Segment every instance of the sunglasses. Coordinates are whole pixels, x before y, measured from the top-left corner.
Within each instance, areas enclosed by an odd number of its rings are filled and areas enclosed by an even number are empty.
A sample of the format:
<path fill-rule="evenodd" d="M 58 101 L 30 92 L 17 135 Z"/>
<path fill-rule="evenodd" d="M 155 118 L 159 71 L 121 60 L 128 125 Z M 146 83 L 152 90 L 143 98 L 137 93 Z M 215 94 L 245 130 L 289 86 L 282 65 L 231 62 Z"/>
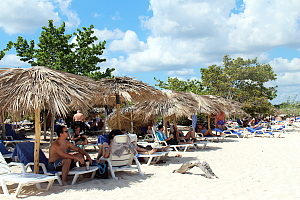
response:
<path fill-rule="evenodd" d="M 70 131 L 65 131 L 63 132 L 68 133 Z"/>

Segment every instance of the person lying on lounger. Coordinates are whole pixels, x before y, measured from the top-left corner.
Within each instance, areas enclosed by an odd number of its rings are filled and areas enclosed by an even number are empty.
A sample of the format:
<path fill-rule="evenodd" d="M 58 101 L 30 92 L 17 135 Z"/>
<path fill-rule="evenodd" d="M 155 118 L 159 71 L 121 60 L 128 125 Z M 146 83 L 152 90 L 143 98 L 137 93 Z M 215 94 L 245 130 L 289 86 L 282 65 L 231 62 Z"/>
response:
<path fill-rule="evenodd" d="M 185 140 L 192 140 L 190 141 L 194 142 L 196 141 L 195 132 L 191 129 L 185 136 L 182 131 L 180 131 L 176 125 L 172 125 L 170 128 L 170 134 L 172 134 L 175 139 L 176 137 L 179 141 L 184 139 Z"/>
<path fill-rule="evenodd" d="M 164 128 L 163 125 L 159 125 L 158 127 L 158 131 L 155 133 L 159 141 L 167 141 L 165 142 L 169 145 L 185 144 L 189 144 L 193 143 L 192 141 L 188 142 L 179 142 L 177 138 L 176 139 L 176 134 L 171 136 L 171 137 L 168 138 L 163 132 Z"/>
<path fill-rule="evenodd" d="M 207 129 L 201 125 L 199 123 L 197 126 L 197 133 L 203 133 L 201 134 L 205 137 L 209 136 L 207 137 L 218 136 L 214 134 L 213 134 L 211 130 L 212 129 Z"/>

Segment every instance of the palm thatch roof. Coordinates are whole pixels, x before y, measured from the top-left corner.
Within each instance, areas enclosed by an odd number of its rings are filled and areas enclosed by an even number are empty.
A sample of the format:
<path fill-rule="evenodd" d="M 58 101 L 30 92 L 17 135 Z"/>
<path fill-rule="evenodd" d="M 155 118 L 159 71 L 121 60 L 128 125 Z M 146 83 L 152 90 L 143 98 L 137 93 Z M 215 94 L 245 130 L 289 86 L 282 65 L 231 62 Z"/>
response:
<path fill-rule="evenodd" d="M 156 97 L 161 95 L 161 92 L 153 87 L 148 85 L 148 84 L 138 80 L 136 80 L 133 78 L 128 77 L 124 76 L 126 77 L 117 77 L 110 79 L 102 79 L 96 82 L 103 87 L 105 87 L 106 91 L 105 93 L 99 93 L 94 100 L 95 105 L 107 105 L 114 106 L 116 103 L 116 95 L 120 95 L 120 98 L 121 102 L 139 102 L 150 99 L 156 98 Z"/>
<path fill-rule="evenodd" d="M 146 119 L 149 118 L 153 115 L 167 117 L 175 117 L 177 118 L 183 116 L 189 116 L 197 112 L 198 109 L 197 102 L 186 93 L 183 92 L 163 90 L 164 95 L 168 98 L 161 99 L 160 101 L 151 100 L 153 101 L 148 101 L 141 103 L 135 105 L 136 111 L 136 112 L 140 113 L 144 113 L 144 116 Z"/>
<path fill-rule="evenodd" d="M 211 101 L 213 105 L 214 105 L 216 109 L 223 112 L 227 115 L 236 114 L 240 115 L 247 114 L 240 108 L 242 107 L 242 103 L 232 100 L 223 98 L 223 97 L 218 96 L 214 95 L 201 95 L 201 99 L 202 98 L 207 101 Z M 214 114 L 216 113 L 212 113 L 210 114 Z"/>
<path fill-rule="evenodd" d="M 198 112 L 210 115 L 211 114 L 215 115 L 221 112 L 223 110 L 219 107 L 221 106 L 216 105 L 216 102 L 212 101 L 212 99 L 208 98 L 204 98 L 206 97 L 202 95 L 198 95 L 191 92 L 188 92 L 189 95 L 197 101 L 197 103 L 199 110 Z"/>
<path fill-rule="evenodd" d="M 23 69 L 20 68 L 10 69 L 0 75 L 0 108 L 10 113 L 21 112 L 28 114 L 32 114 L 37 108 L 41 110 L 49 109 L 53 113 L 58 115 L 65 116 L 72 109 L 81 109 L 85 111 L 90 108 L 92 98 L 95 92 L 101 90 L 96 82 L 89 78 L 64 72 L 58 71 L 44 67 L 37 66 L 29 68 Z"/>
<path fill-rule="evenodd" d="M 128 116 L 131 116 L 135 123 L 142 124 L 148 124 L 150 119 L 152 122 L 157 116 L 168 117 L 173 117 L 177 118 L 183 116 L 189 116 L 196 112 L 198 108 L 197 103 L 194 99 L 189 97 L 186 93 L 174 91 L 168 91 L 164 90 L 162 94 L 158 100 L 150 100 L 138 103 L 133 105 L 133 106 L 122 108 L 121 113 L 128 119 L 121 118 L 122 129 L 124 126 L 128 126 L 128 121 L 129 123 Z M 115 121 L 117 116 L 115 112 L 114 112 L 109 115 L 108 120 L 108 124 L 111 129 L 116 127 Z"/>
<path fill-rule="evenodd" d="M 120 109 L 121 115 L 121 125 L 122 129 L 129 131 L 133 130 L 135 132 L 139 132 L 141 127 L 145 127 L 149 124 L 153 123 L 155 122 L 150 120 L 152 119 L 147 119 L 140 115 L 140 113 L 135 112 L 136 108 L 135 109 L 135 105 L 130 106 L 124 107 Z M 107 120 L 107 124 L 110 129 L 118 129 L 117 118 L 117 111 L 115 108 L 112 113 L 109 114 Z"/>

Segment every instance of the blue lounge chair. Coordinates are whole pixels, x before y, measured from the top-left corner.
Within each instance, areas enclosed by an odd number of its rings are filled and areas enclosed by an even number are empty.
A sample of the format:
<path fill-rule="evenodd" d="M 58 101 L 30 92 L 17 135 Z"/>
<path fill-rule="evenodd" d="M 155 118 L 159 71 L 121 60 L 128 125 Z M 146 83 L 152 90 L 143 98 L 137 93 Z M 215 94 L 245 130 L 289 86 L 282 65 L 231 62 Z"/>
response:
<path fill-rule="evenodd" d="M 254 136 L 265 136 L 274 137 L 274 133 L 269 131 L 257 130 L 253 128 L 249 127 L 247 127 L 246 130 L 252 134 Z"/>
<path fill-rule="evenodd" d="M 25 165 L 25 169 L 31 168 L 31 170 L 33 170 L 34 162 L 34 143 L 30 142 L 24 142 L 26 143 L 21 143 L 17 144 L 15 148 L 12 156 L 17 157 L 17 161 L 18 160 Z M 60 185 L 62 185 L 62 182 L 60 176 L 63 173 L 60 171 L 48 171 L 47 168 L 48 164 L 48 160 L 42 150 L 40 150 L 39 155 L 39 159 L 40 173 L 42 174 L 49 175 L 53 175 L 57 176 L 57 179 Z M 90 170 L 86 170 L 85 167 L 76 167 L 70 171 L 68 175 L 74 175 L 71 185 L 74 185 L 81 174 L 91 173 L 92 171 L 92 175 L 91 178 L 94 178 L 96 171 L 99 168 L 96 166 L 92 166 L 91 165 Z"/>

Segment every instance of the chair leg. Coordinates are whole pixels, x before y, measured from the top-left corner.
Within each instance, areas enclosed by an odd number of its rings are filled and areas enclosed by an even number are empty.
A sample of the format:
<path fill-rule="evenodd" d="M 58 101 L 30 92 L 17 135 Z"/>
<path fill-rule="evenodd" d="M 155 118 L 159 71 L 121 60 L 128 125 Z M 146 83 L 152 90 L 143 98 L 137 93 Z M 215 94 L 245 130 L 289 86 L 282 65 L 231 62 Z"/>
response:
<path fill-rule="evenodd" d="M 134 159 L 137 165 L 139 173 L 140 173 L 140 175 L 144 176 L 144 174 L 142 173 L 140 164 L 137 158 L 135 156 Z"/>
<path fill-rule="evenodd" d="M 57 180 L 60 185 L 62 185 L 62 181 L 60 175 L 59 176 L 57 172 L 55 175 L 56 177 L 57 175 Z"/>
<path fill-rule="evenodd" d="M 76 182 L 79 176 L 79 174 L 75 174 L 73 179 L 71 185 L 74 185 Z"/>
<path fill-rule="evenodd" d="M 108 164 L 111 174 L 112 178 L 116 179 L 117 181 L 118 179 L 118 177 L 116 177 L 111 164 L 109 160 L 107 160 Z"/>
<path fill-rule="evenodd" d="M 53 183 L 55 179 L 54 180 L 48 181 L 47 187 L 44 189 L 41 187 L 41 183 L 36 183 L 36 185 L 37 189 L 41 190 L 48 191 L 53 184 Z"/>
<path fill-rule="evenodd" d="M 13 196 L 18 197 L 15 195 L 10 195 L 10 194 L 7 187 L 6 182 L 7 181 L 1 180 L 1 184 L 4 195 L 9 196 L 9 197 Z"/>

